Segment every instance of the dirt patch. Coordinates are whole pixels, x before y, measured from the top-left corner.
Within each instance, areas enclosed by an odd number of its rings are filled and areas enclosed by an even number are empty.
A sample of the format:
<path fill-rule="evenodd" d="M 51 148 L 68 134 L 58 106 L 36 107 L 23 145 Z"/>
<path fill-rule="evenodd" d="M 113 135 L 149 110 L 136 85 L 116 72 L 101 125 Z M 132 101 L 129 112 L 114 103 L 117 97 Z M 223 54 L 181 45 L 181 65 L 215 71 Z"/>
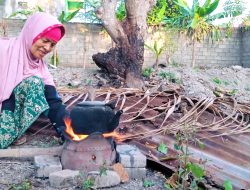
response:
<path fill-rule="evenodd" d="M 61 189 L 50 187 L 49 178 L 36 178 L 36 168 L 34 165 L 34 160 L 31 158 L 28 159 L 24 158 L 0 158 L 0 190 L 5 190 L 10 189 L 17 190 L 28 190 L 32 189 L 41 190 L 59 190 Z M 112 190 L 137 189 L 144 190 L 142 189 L 153 190 L 164 190 L 164 183 L 166 179 L 163 174 L 154 170 L 147 168 L 146 177 L 142 180 L 129 180 L 129 182 L 123 183 L 117 186 L 108 188 L 102 188 Z M 17 146 L 12 146 L 8 148 L 29 148 L 34 147 L 45 148 L 62 145 L 60 141 L 56 136 L 52 135 L 45 134 L 39 133 L 35 135 L 30 131 L 26 132 L 27 140 L 25 144 Z M 81 185 L 77 186 L 74 186 L 70 188 L 65 188 L 65 190 L 78 190 L 82 189 Z M 144 183 L 151 184 L 151 187 L 144 188 Z"/>
<path fill-rule="evenodd" d="M 215 97 L 216 95 L 215 91 L 219 89 L 226 92 L 231 96 L 235 97 L 236 100 L 241 103 L 250 103 L 250 69 L 238 66 L 234 66 L 227 68 L 195 68 L 181 67 L 176 65 L 162 68 L 161 67 L 157 73 L 153 73 L 147 80 L 159 80 L 163 83 L 174 83 L 182 88 L 182 94 L 189 97 L 197 99 L 210 97 L 211 98 Z M 36 169 L 33 164 L 33 160 L 17 159 L 0 159 L 0 168 L 1 172 L 0 177 L 0 189 L 25 189 L 27 185 L 28 189 L 46 189 L 50 190 L 57 189 L 49 187 L 49 180 L 45 178 L 43 179 L 35 177 Z M 65 86 L 73 88 L 78 87 L 94 86 L 96 87 L 100 86 L 100 78 L 102 81 L 101 85 L 109 85 L 108 80 L 100 74 L 97 69 L 87 70 L 80 68 L 58 68 L 56 69 L 51 69 L 51 72 L 54 77 L 58 87 L 63 87 Z M 157 171 L 148 168 L 146 178 L 143 180 L 131 180 L 127 183 L 111 188 L 105 188 L 108 189 L 118 190 L 127 189 L 135 189 L 159 190 L 164 189 L 165 176 Z M 17 147 L 52 147 L 60 144 L 60 141 L 53 135 L 43 135 L 39 133 L 35 135 L 29 131 L 27 134 L 28 140 L 25 144 Z M 151 187 L 144 188 L 144 181 L 150 182 L 153 186 Z M 66 188 L 69 189 L 81 189 L 78 187 Z"/>
<path fill-rule="evenodd" d="M 166 67 L 160 68 L 157 73 L 155 72 L 151 75 L 151 80 L 159 80 L 163 82 L 172 83 L 179 85 L 183 88 L 182 94 L 194 99 L 212 98 L 216 96 L 216 90 L 226 92 L 231 96 L 232 96 L 240 103 L 250 103 L 250 68 L 244 68 L 240 66 L 233 66 L 226 68 L 216 67 L 210 68 L 200 67 L 192 68 L 184 66 L 175 65 L 171 65 Z M 51 69 L 51 72 L 55 79 L 58 86 L 69 86 L 73 88 L 76 87 L 89 85 L 96 86 L 100 85 L 100 79 L 102 76 L 102 74 L 100 74 L 98 69 L 91 69 L 86 70 L 82 68 L 58 68 L 56 69 Z M 105 85 L 106 79 L 103 77 L 101 85 Z"/>
<path fill-rule="evenodd" d="M 7 159 L 0 159 L 0 168 L 1 172 L 0 177 L 0 189 L 3 190 L 12 189 L 19 190 L 28 190 L 32 189 L 41 190 L 60 190 L 62 189 L 54 188 L 50 187 L 48 178 L 36 178 L 35 175 L 36 170 L 33 164 L 33 160 Z M 142 190 L 144 189 L 151 190 L 165 190 L 164 185 L 165 179 L 164 175 L 158 172 L 154 171 L 150 169 L 147 169 L 147 173 L 144 180 L 131 180 L 118 186 L 107 188 L 102 189 L 119 190 L 125 190 L 123 189 L 134 190 L 138 189 Z M 79 190 L 83 188 L 79 186 L 74 186 L 70 188 L 63 188 L 66 190 Z M 144 182 L 153 185 L 150 187 L 144 188 Z"/>

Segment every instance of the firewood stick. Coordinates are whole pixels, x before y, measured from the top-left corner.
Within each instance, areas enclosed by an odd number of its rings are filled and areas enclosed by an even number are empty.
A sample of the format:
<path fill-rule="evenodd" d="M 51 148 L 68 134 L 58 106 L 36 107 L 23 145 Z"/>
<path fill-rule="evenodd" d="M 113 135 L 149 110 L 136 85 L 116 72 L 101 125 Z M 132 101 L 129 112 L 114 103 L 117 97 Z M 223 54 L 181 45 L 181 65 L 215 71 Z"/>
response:
<path fill-rule="evenodd" d="M 48 155 L 57 156 L 61 156 L 62 151 L 63 147 L 64 146 L 57 146 L 59 147 L 41 148 L 26 148 L 8 149 L 0 149 L 0 158 L 29 158 L 40 155 Z"/>

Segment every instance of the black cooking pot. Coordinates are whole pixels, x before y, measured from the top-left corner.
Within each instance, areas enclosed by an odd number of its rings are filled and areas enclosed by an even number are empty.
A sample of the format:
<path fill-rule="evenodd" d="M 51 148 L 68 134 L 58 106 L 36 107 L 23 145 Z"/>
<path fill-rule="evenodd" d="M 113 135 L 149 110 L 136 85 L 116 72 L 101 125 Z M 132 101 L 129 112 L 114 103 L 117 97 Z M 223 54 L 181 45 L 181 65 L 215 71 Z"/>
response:
<path fill-rule="evenodd" d="M 75 134 L 80 134 L 89 135 L 96 132 L 105 133 L 109 133 L 113 131 L 119 125 L 119 121 L 120 117 L 123 112 L 120 110 L 116 112 L 114 109 L 114 105 L 111 103 L 106 103 L 99 101 L 84 101 L 86 102 L 79 103 L 71 110 L 70 115 L 71 121 L 71 125 Z"/>

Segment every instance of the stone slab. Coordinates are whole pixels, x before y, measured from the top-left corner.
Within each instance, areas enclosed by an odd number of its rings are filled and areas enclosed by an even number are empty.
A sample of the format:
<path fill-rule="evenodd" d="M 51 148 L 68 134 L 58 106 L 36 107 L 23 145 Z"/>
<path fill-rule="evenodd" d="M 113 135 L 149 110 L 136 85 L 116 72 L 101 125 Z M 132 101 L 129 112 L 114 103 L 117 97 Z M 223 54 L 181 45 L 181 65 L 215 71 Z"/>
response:
<path fill-rule="evenodd" d="M 118 155 L 119 162 L 125 167 L 127 168 L 131 167 L 132 168 L 142 168 L 146 167 L 146 156 L 143 154 L 141 152 L 136 146 L 124 144 L 122 145 L 117 145 L 117 148 L 116 148 Z"/>
<path fill-rule="evenodd" d="M 112 187 L 117 185 L 120 184 L 121 180 L 119 175 L 115 171 L 107 170 L 105 174 L 100 175 L 100 172 L 96 171 L 90 172 L 88 174 L 88 178 L 92 178 L 94 182 L 95 186 L 95 188 L 103 188 Z"/>
<path fill-rule="evenodd" d="M 128 174 L 130 179 L 136 179 L 141 180 L 145 178 L 146 176 L 146 170 L 147 172 L 146 168 L 125 168 L 125 170 L 126 170 Z"/>
<path fill-rule="evenodd" d="M 65 188 L 74 186 L 78 184 L 78 178 L 80 174 L 80 172 L 79 171 L 75 171 L 66 169 L 67 170 L 58 171 L 50 174 L 49 176 L 49 180 L 50 184 L 52 187 L 61 188 Z"/>
<path fill-rule="evenodd" d="M 35 156 L 34 159 L 34 163 L 37 170 L 36 176 L 39 177 L 49 177 L 49 174 L 57 171 L 61 171 L 62 170 L 62 166 L 59 157 L 57 157 L 49 155 L 42 155 L 38 156 Z"/>

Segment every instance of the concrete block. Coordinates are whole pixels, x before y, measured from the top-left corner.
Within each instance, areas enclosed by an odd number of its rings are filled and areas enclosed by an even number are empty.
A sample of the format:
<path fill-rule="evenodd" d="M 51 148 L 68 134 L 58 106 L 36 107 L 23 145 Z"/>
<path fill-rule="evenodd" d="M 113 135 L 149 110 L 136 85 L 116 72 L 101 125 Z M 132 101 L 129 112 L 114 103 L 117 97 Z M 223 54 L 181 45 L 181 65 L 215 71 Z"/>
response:
<path fill-rule="evenodd" d="M 121 180 L 120 177 L 115 171 L 107 170 L 105 174 L 100 175 L 100 172 L 96 171 L 89 172 L 88 175 L 87 179 L 93 179 L 95 186 L 97 189 L 101 188 L 112 187 L 117 185 L 120 184 Z"/>
<path fill-rule="evenodd" d="M 90 64 L 92 61 L 92 55 L 98 52 L 106 52 L 110 49 L 111 45 L 110 37 L 105 37 L 99 34 L 101 30 L 101 26 L 97 24 L 98 25 L 75 23 L 67 23 L 65 24 L 67 32 L 65 36 L 62 40 L 58 45 L 60 61 L 60 66 L 77 67 L 82 67 L 83 65 L 81 61 L 84 47 L 87 47 L 88 52 L 86 60 L 86 68 L 94 68 L 97 66 Z M 204 58 L 198 58 L 201 60 L 225 60 L 218 58 L 225 56 L 230 57 L 235 56 L 241 52 L 247 57 L 241 60 L 242 64 L 247 65 L 249 68 L 249 63 L 244 60 L 249 60 L 250 56 L 244 54 L 249 52 L 250 46 L 250 31 L 246 31 L 242 33 L 239 31 L 234 31 L 232 37 L 226 38 L 221 42 L 208 43 L 207 39 L 201 43 L 197 43 L 196 51 L 198 56 L 200 55 L 204 55 Z M 188 41 L 183 38 L 178 38 L 177 35 L 173 37 L 173 40 L 176 44 L 175 55 L 171 55 L 175 62 L 189 65 L 191 61 L 192 48 Z M 19 34 L 24 23 L 24 20 L 14 19 L 6 19 L 8 25 L 7 32 L 9 37 L 17 36 Z M 144 54 L 145 65 L 151 66 L 155 59 L 154 55 L 146 47 Z M 229 58 L 228 60 L 233 60 L 225 64 L 225 66 L 231 65 L 235 60 Z M 149 36 L 147 42 L 153 42 L 152 37 L 153 36 Z M 228 54 L 224 55 L 223 53 L 227 53 L 228 52 L 236 54 Z M 217 65 L 221 66 L 220 62 L 213 65 Z M 72 56 L 68 59 L 66 55 Z M 1 14 L 1 5 L 0 7 L 0 16 Z M 0 27 L 0 36 L 2 31 Z M 204 64 L 210 64 L 208 63 L 204 62 Z M 164 60 L 164 55 L 162 57 Z M 168 35 L 168 31 L 166 34 Z"/>
<path fill-rule="evenodd" d="M 80 174 L 80 172 L 79 171 L 67 170 L 69 169 L 65 170 L 54 172 L 49 175 L 49 180 L 50 184 L 52 187 L 61 188 L 71 187 L 77 185 Z"/>
<path fill-rule="evenodd" d="M 128 173 L 130 179 L 137 179 L 141 180 L 146 177 L 146 168 L 125 168 L 125 169 Z"/>
<path fill-rule="evenodd" d="M 49 177 L 49 174 L 57 171 L 61 171 L 62 170 L 62 166 L 59 157 L 56 157 L 48 155 L 42 155 L 38 156 L 35 156 L 34 159 L 34 163 L 37 169 L 36 177 Z"/>
<path fill-rule="evenodd" d="M 129 145 L 123 144 L 125 145 L 117 145 L 117 147 L 116 149 L 119 156 L 119 161 L 124 167 L 129 168 L 141 168 L 146 167 L 146 156 L 141 153 L 139 149 L 135 146 Z"/>

